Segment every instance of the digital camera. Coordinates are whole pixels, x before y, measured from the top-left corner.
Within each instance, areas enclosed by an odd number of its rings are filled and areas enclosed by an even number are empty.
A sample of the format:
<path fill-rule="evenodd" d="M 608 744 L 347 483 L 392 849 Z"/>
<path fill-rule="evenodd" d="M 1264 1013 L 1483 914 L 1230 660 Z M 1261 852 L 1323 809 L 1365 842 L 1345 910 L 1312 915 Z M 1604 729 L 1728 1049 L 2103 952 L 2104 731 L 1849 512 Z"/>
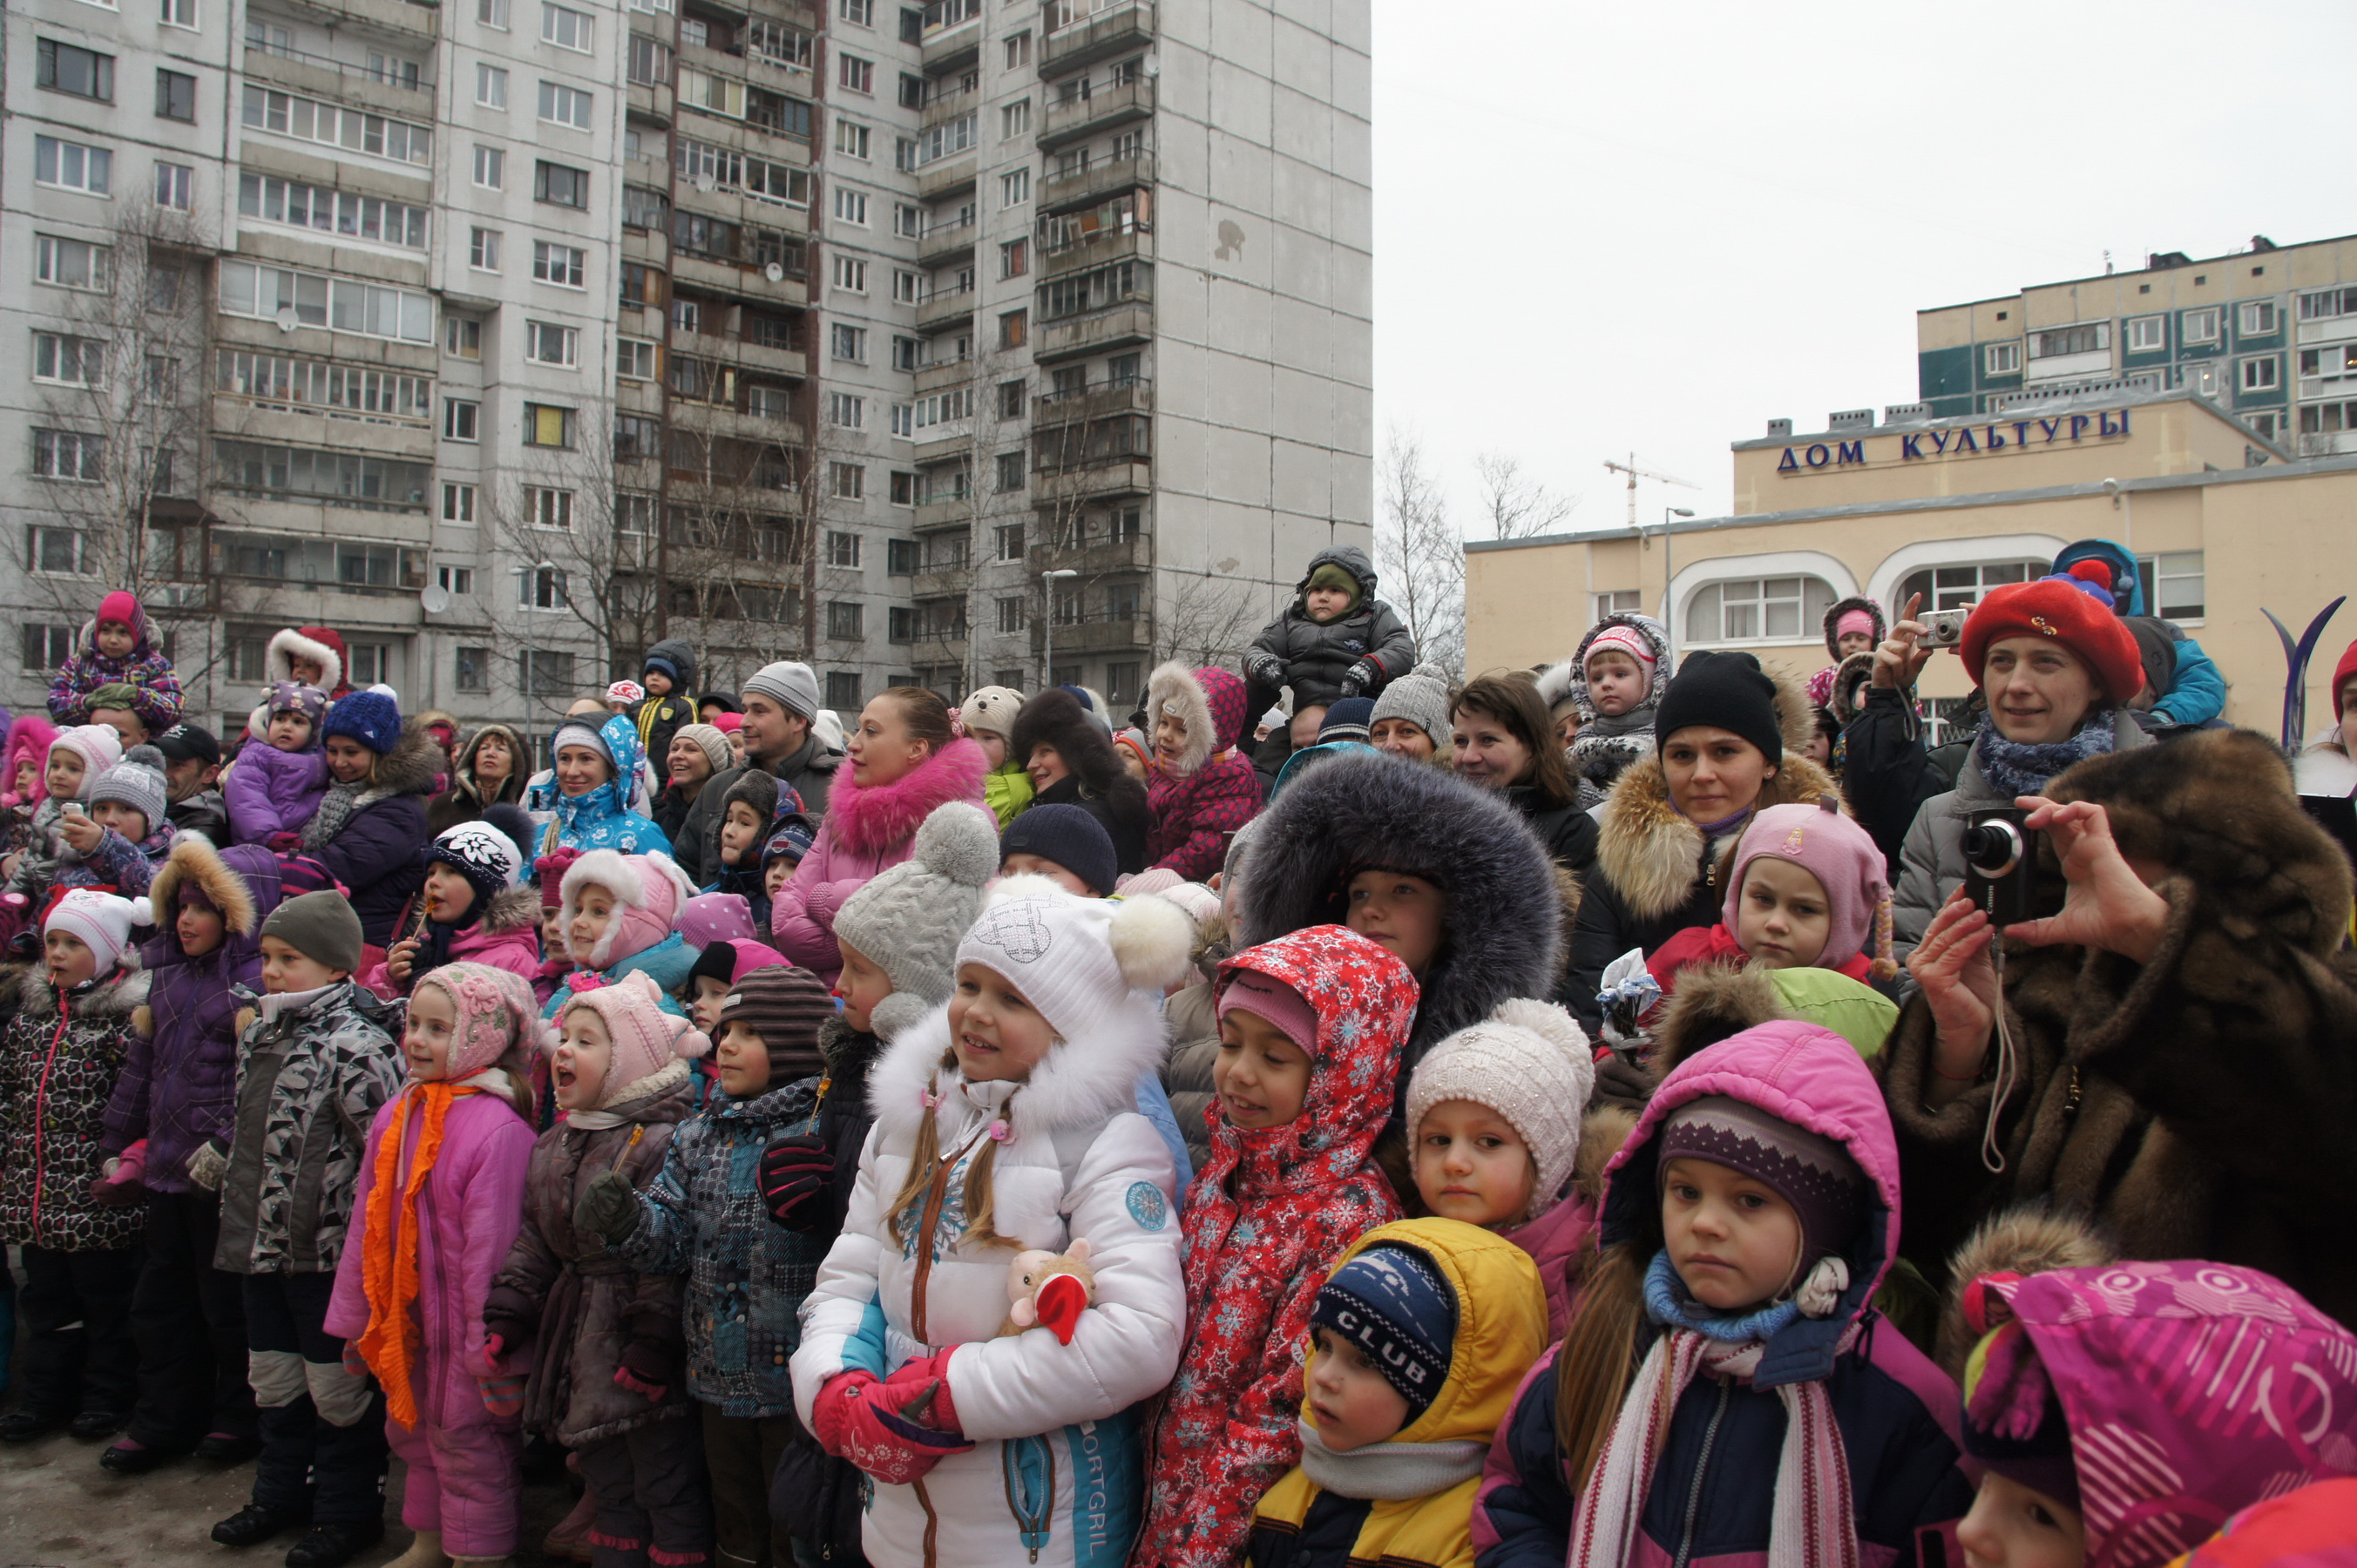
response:
<path fill-rule="evenodd" d="M 2028 811 L 2015 807 L 1994 807 L 1970 812 L 1961 840 L 1966 867 L 1964 886 L 1968 898 L 1999 929 L 2034 918 L 2032 878 L 2039 834 L 2027 827 Z"/>

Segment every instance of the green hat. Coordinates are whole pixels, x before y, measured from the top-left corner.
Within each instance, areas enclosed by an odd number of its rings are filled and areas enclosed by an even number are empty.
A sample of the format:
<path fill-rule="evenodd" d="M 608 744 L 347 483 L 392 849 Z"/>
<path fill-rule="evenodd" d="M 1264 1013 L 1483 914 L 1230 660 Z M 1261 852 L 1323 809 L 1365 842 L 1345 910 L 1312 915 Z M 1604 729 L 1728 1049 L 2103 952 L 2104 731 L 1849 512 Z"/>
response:
<path fill-rule="evenodd" d="M 349 973 L 360 969 L 363 940 L 361 924 L 348 899 L 341 893 L 324 890 L 302 895 L 279 904 L 265 919 L 259 935 L 277 938 L 302 954 L 328 968 Z"/>
<path fill-rule="evenodd" d="M 1875 1060 L 1900 1015 L 1899 1006 L 1879 993 L 1831 969 L 1800 967 L 1774 970 L 1769 973 L 1788 1015 L 1828 1029 L 1850 1042 L 1867 1062 Z"/>
<path fill-rule="evenodd" d="M 1350 604 L 1342 613 L 1347 615 L 1358 607 L 1361 591 L 1360 583 L 1349 570 L 1336 563 L 1329 562 L 1318 565 L 1309 575 L 1303 586 L 1302 593 L 1322 588 L 1340 590 L 1350 595 Z"/>

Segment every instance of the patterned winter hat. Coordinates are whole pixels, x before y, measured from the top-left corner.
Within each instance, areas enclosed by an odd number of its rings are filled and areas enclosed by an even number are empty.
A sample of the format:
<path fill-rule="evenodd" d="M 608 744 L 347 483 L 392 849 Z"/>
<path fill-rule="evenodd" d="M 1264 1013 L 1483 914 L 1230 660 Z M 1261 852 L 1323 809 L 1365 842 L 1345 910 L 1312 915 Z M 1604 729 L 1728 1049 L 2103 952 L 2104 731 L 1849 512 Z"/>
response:
<path fill-rule="evenodd" d="M 1595 1077 L 1591 1043 L 1577 1023 L 1560 1005 L 1520 997 L 1503 1002 L 1489 1018 L 1445 1037 L 1416 1065 L 1409 1084 L 1406 1107 L 1411 1143 L 1426 1114 L 1436 1106 L 1451 1101 L 1467 1101 L 1493 1111 L 1515 1129 L 1531 1153 L 1536 1174 L 1523 1219 L 1534 1219 L 1554 1206 L 1573 1172 L 1580 1144 L 1583 1115 Z"/>
<path fill-rule="evenodd" d="M 531 1041 L 538 1030 L 538 1008 L 528 984 L 512 972 L 477 962 L 460 961 L 444 965 L 419 978 L 414 990 L 434 987 L 448 999 L 456 1018 L 447 1077 L 451 1081 L 464 1080 L 494 1066 L 512 1047 Z"/>
<path fill-rule="evenodd" d="M 834 935 L 886 971 L 894 991 L 871 1011 L 871 1029 L 887 1039 L 951 997 L 960 940 L 981 908 L 984 886 L 1000 864 L 994 816 L 973 802 L 950 802 L 935 809 L 916 832 L 910 859 L 875 876 L 845 900 L 834 921 Z"/>
<path fill-rule="evenodd" d="M 675 1059 L 703 1057 L 710 1050 L 710 1040 L 684 1017 L 662 1010 L 661 991 L 651 977 L 643 972 L 635 972 L 618 983 L 576 993 L 554 1020 L 560 1030 L 565 1015 L 584 1006 L 598 1015 L 613 1042 L 610 1066 L 594 1109 L 605 1109 L 638 1096 L 640 1083 L 668 1069 Z M 544 1036 L 544 1043 L 553 1044 L 554 1035 Z"/>
<path fill-rule="evenodd" d="M 1769 1187 L 1793 1207 L 1803 1231 L 1802 1256 L 1795 1265 L 1794 1279 L 1819 1259 L 1845 1251 L 1861 1219 L 1867 1194 L 1865 1176 L 1843 1145 L 1730 1095 L 1706 1095 L 1683 1104 L 1665 1117 L 1660 1133 L 1657 1179 L 1664 1183 L 1671 1161 L 1686 1156 L 1729 1167 Z"/>
<path fill-rule="evenodd" d="M 62 931 L 73 936 L 91 949 L 99 960 L 96 972 L 102 975 L 114 968 L 129 945 L 131 929 L 149 919 L 147 901 L 127 899 L 92 888 L 76 887 L 64 890 L 56 899 L 41 922 L 43 932 Z"/>
<path fill-rule="evenodd" d="M 769 1054 L 769 1086 L 773 1089 L 823 1072 L 825 1064 L 815 1042 L 821 1026 L 836 1013 L 829 988 L 805 968 L 781 964 L 756 967 L 737 980 L 723 1004 L 717 1023 L 723 1032 L 732 1021 L 742 1021 L 760 1038 Z"/>
<path fill-rule="evenodd" d="M 266 716 L 273 718 L 283 713 L 296 713 L 310 722 L 315 744 L 319 738 L 320 721 L 328 703 L 327 694 L 315 685 L 288 681 L 273 682 L 266 702 Z"/>
<path fill-rule="evenodd" d="M 709 950 L 717 944 L 741 940 L 758 940 L 748 900 L 743 894 L 703 893 L 686 901 L 676 918 L 675 927 L 687 945 Z"/>
<path fill-rule="evenodd" d="M 1359 1348 L 1409 1405 L 1411 1422 L 1427 1410 L 1443 1388 L 1453 1359 L 1458 1313 L 1455 1290 L 1423 1250 L 1402 1244 L 1385 1243 L 1370 1247 L 1334 1271 L 1315 1297 L 1310 1321 Z"/>
<path fill-rule="evenodd" d="M 61 732 L 50 745 L 50 753 L 62 747 L 79 757 L 84 765 L 84 774 L 80 799 L 86 799 L 98 778 L 122 759 L 123 750 L 120 733 L 109 725 L 82 725 L 70 727 Z"/>
<path fill-rule="evenodd" d="M 533 864 L 533 873 L 540 888 L 544 912 L 561 908 L 562 886 L 565 874 L 580 857 L 582 852 L 573 846 L 561 846 L 549 854 L 536 858 Z"/>
<path fill-rule="evenodd" d="M 775 822 L 762 850 L 761 869 L 765 875 L 772 863 L 782 856 L 796 866 L 806 857 L 814 841 L 815 835 L 807 817 L 800 813 L 791 813 Z"/>
<path fill-rule="evenodd" d="M 635 682 L 625 679 L 617 681 L 610 684 L 606 693 L 606 700 L 609 703 L 619 703 L 628 705 L 634 706 L 644 700 L 647 694 L 644 687 Z"/>
<path fill-rule="evenodd" d="M 107 769 L 84 793 L 91 805 L 111 800 L 128 805 L 142 813 L 150 834 L 166 823 L 167 799 L 164 756 L 153 746 L 145 744 L 132 747 L 121 762 Z"/>
<path fill-rule="evenodd" d="M 955 964 L 978 963 L 1009 981 L 1065 1041 L 1092 1036 L 1112 1023 L 1134 991 L 1158 992 L 1187 972 L 1193 926 L 1178 908 L 1154 897 L 1114 901 L 1074 897 L 1043 877 L 1023 875 L 998 883 L 955 950 Z"/>
<path fill-rule="evenodd" d="M 479 911 L 502 891 L 518 885 L 523 878 L 531 825 L 529 817 L 513 806 L 500 802 L 487 810 L 483 818 L 447 829 L 429 844 L 424 854 L 427 863 L 447 865 L 465 877 L 477 895 L 473 908 Z M 516 838 L 519 822 L 524 841 Z"/>
<path fill-rule="evenodd" d="M 605 931 L 588 955 L 573 954 L 578 966 L 600 971 L 654 946 L 671 934 L 675 915 L 695 893 L 671 856 L 660 852 L 629 855 L 611 849 L 595 849 L 585 854 L 562 875 L 562 922 L 568 930 L 579 908 L 581 888 L 596 885 L 612 893 L 617 906 Z"/>

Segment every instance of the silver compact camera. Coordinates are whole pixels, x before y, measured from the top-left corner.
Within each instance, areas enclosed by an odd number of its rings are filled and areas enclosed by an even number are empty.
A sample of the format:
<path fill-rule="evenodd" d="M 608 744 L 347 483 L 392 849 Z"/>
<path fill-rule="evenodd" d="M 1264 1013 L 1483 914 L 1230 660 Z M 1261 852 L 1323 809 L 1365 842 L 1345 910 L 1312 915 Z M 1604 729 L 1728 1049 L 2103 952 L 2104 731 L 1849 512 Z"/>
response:
<path fill-rule="evenodd" d="M 1929 612 L 1919 618 L 1926 630 L 1921 643 L 1927 648 L 1955 648 L 1960 647 L 1965 623 L 1974 606 Z"/>

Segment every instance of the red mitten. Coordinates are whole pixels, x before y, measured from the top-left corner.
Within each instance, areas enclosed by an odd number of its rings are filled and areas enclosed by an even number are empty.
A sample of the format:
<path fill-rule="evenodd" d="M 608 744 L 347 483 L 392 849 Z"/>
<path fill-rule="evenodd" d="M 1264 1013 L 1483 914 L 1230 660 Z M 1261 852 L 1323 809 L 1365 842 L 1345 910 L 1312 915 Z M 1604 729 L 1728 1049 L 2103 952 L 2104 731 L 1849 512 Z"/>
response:
<path fill-rule="evenodd" d="M 972 1447 L 963 1440 L 922 1425 L 903 1413 L 873 1374 L 853 1370 L 836 1375 L 821 1391 L 814 1408 L 813 1431 L 829 1454 L 846 1460 L 878 1482 L 905 1486 L 923 1477 L 945 1455 Z"/>
<path fill-rule="evenodd" d="M 345 1341 L 341 1355 L 341 1364 L 348 1374 L 355 1378 L 365 1379 L 371 1375 L 371 1369 L 353 1341 Z"/>
<path fill-rule="evenodd" d="M 889 1408 L 901 1412 L 907 1419 L 921 1425 L 963 1439 L 963 1434 L 952 1397 L 948 1371 L 952 1352 L 946 1351 L 909 1361 L 887 1380 L 883 1396 Z M 933 1395 L 920 1408 L 910 1408 L 931 1385 Z"/>
<path fill-rule="evenodd" d="M 520 1415 L 523 1402 L 525 1380 L 520 1373 L 492 1378 L 477 1378 L 479 1394 L 486 1409 L 493 1415 L 504 1418 Z"/>

